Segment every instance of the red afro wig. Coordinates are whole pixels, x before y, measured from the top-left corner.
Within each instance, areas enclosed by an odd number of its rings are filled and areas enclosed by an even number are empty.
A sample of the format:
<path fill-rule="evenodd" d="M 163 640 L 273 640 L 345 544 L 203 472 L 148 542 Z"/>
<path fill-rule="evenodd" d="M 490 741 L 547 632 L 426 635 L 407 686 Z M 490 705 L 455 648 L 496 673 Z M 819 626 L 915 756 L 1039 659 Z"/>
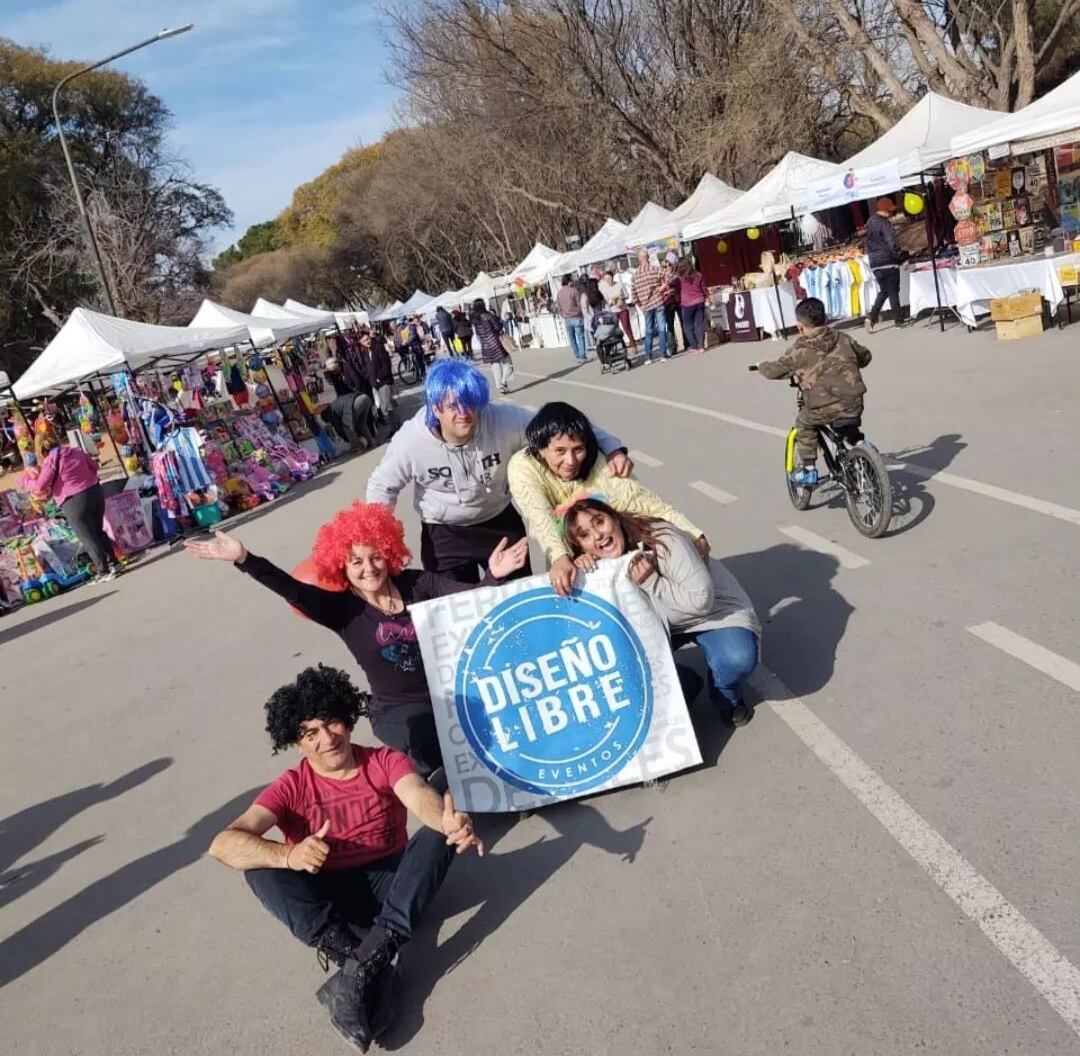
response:
<path fill-rule="evenodd" d="M 329 582 L 345 584 L 344 568 L 354 546 L 358 544 L 371 547 L 378 551 L 386 561 L 391 575 L 396 577 L 413 557 L 404 542 L 404 527 L 389 508 L 380 503 L 364 503 L 357 501 L 319 529 L 312 552 L 312 559 L 320 576 Z"/>

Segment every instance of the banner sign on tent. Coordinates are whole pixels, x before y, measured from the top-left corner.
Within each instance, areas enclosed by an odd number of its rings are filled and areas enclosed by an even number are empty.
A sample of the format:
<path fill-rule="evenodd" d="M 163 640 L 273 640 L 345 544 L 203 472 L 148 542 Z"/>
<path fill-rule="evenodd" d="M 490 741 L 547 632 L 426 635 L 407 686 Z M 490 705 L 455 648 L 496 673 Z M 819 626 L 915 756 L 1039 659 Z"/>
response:
<path fill-rule="evenodd" d="M 877 165 L 843 169 L 836 173 L 807 183 L 804 192 L 803 208 L 812 212 L 856 201 L 874 199 L 895 192 L 909 180 L 901 179 L 898 160 L 894 159 Z"/>
<path fill-rule="evenodd" d="M 450 790 L 461 809 L 479 812 L 518 811 L 657 778 L 702 762 L 672 658 L 665 626 L 648 597 L 629 579 L 628 558 L 602 562 L 597 570 L 580 579 L 572 598 L 557 597 L 545 574 L 494 587 L 477 589 L 413 605 L 411 610 L 425 666 Z"/>

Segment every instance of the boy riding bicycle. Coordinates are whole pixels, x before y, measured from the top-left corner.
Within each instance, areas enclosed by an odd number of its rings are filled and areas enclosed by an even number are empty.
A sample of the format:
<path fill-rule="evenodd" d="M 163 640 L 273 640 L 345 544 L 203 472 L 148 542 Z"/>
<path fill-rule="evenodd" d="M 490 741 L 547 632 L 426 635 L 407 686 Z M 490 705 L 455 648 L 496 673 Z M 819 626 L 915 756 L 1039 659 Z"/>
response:
<path fill-rule="evenodd" d="M 796 418 L 797 448 L 803 465 L 791 474 L 792 482 L 813 487 L 818 481 L 816 462 L 818 445 L 817 428 L 841 420 L 861 420 L 865 388 L 860 369 L 871 362 L 871 352 L 848 335 L 828 328 L 825 305 L 818 298 L 806 298 L 796 307 L 796 322 L 800 336 L 784 355 L 775 361 L 764 361 L 758 364 L 758 372 L 772 380 L 793 378 L 803 393 L 804 403 Z"/>

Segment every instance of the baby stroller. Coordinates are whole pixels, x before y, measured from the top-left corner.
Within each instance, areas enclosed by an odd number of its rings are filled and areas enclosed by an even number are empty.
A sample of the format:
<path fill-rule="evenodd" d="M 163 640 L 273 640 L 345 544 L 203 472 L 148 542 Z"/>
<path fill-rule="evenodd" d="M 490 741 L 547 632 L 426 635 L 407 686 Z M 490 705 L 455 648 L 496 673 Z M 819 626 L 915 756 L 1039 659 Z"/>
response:
<path fill-rule="evenodd" d="M 617 314 L 607 309 L 598 312 L 594 315 L 591 327 L 596 346 L 597 357 L 601 365 L 601 374 L 618 372 L 622 370 L 629 370 L 631 366 L 629 355 Z"/>

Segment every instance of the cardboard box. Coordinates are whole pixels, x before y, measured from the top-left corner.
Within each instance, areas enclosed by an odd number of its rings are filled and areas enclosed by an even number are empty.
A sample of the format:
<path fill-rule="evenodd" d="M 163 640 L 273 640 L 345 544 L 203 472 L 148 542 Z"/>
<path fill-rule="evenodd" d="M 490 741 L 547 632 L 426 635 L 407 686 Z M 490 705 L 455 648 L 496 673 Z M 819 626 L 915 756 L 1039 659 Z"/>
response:
<path fill-rule="evenodd" d="M 1018 340 L 1043 334 L 1043 320 L 1041 314 L 1018 319 L 1000 321 L 996 322 L 997 336 L 999 340 Z"/>
<path fill-rule="evenodd" d="M 1010 297 L 994 299 L 990 301 L 990 311 L 992 320 L 998 322 L 1019 320 L 1035 316 L 1041 317 L 1042 311 L 1042 297 L 1040 292 L 1035 291 Z"/>

